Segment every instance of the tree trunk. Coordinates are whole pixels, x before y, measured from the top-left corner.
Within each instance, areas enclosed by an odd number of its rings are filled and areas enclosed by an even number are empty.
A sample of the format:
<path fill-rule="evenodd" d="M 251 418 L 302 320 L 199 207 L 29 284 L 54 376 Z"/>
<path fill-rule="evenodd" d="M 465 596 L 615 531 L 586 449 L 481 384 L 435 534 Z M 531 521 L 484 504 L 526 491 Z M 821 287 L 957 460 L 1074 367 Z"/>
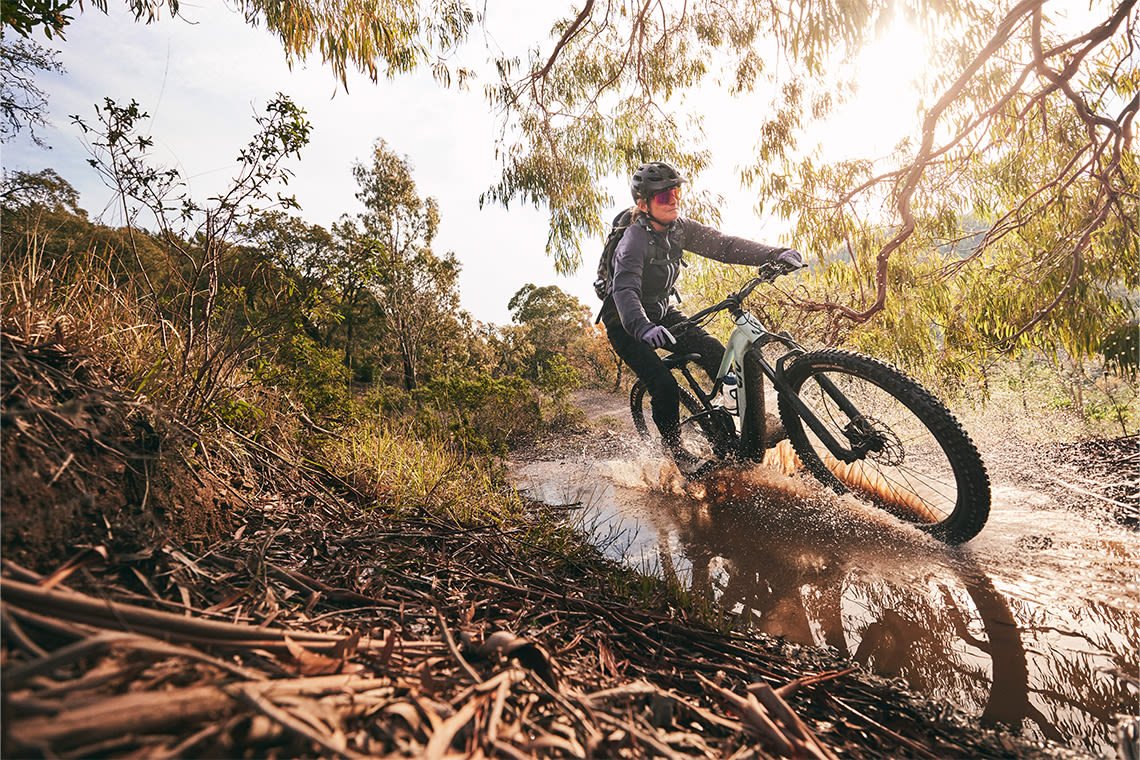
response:
<path fill-rule="evenodd" d="M 401 346 L 401 356 L 403 367 L 403 377 L 405 390 L 410 392 L 417 387 L 417 380 L 414 355 L 412 349 L 408 344 L 407 340 L 402 338 L 400 342 Z"/>

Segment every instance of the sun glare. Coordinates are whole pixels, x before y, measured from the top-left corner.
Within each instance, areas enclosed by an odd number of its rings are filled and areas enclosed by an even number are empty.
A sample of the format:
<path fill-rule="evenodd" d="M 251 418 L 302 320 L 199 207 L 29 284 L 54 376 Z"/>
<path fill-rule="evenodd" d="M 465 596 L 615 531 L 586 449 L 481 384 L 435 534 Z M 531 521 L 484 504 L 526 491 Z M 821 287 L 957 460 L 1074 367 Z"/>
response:
<path fill-rule="evenodd" d="M 826 121 L 820 140 L 826 158 L 881 157 L 889 153 L 901 139 L 914 131 L 920 94 L 918 86 L 924 78 L 929 58 L 929 44 L 922 31 L 903 18 L 897 17 L 848 64 L 842 67 L 837 79 L 851 82 L 854 90 Z"/>

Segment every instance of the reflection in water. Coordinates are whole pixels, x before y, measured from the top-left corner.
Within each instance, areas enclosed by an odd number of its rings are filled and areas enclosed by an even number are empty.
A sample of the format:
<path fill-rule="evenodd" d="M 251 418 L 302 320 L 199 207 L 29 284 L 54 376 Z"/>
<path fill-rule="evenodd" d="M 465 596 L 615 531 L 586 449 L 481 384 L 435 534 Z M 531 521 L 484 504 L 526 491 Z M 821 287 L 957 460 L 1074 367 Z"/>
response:
<path fill-rule="evenodd" d="M 620 517 L 625 528 L 640 526 L 641 533 L 623 546 L 635 556 L 656 555 L 656 565 L 665 577 L 736 614 L 754 629 L 800 643 L 830 646 L 880 675 L 904 678 L 911 688 L 952 703 L 983 721 L 1098 753 L 1112 750 L 1117 714 L 1135 714 L 1136 695 L 1117 674 L 1136 674 L 1140 616 L 1119 582 L 1136 569 L 1137 558 L 1126 543 L 1108 548 L 1116 554 L 1106 558 L 1095 527 L 1078 540 L 1059 534 L 1045 541 L 1032 531 L 981 544 L 982 550 L 952 549 L 851 499 L 824 494 L 809 483 L 757 469 L 731 473 L 683 496 L 656 488 L 598 490 L 596 473 L 590 480 L 595 514 Z M 1070 549 L 1081 542 L 1094 544 L 1085 551 L 1105 565 L 1085 578 L 1116 577 L 1116 591 L 1065 586 L 1064 564 L 1051 565 L 1062 542 Z M 1001 519 L 999 503 L 987 532 L 1012 528 Z M 566 485 L 574 476 L 563 463 L 555 469 Z M 631 487 L 636 479 L 626 475 L 615 479 Z M 542 474 L 531 472 L 530 483 L 542 482 Z M 585 501 L 565 494 L 561 502 Z M 642 482 L 657 483 L 656 471 Z"/>

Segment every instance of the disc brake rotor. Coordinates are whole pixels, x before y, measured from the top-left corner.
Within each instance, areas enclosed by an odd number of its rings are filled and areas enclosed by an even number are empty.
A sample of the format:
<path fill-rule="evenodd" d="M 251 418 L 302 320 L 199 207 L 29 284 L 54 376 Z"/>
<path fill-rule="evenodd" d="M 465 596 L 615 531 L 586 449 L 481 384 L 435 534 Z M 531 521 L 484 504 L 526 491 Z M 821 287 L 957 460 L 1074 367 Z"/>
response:
<path fill-rule="evenodd" d="M 853 446 L 867 448 L 867 458 L 885 466 L 900 466 L 905 460 L 906 456 L 903 444 L 898 435 L 886 424 L 874 418 L 864 416 L 851 421 L 844 431 Z"/>

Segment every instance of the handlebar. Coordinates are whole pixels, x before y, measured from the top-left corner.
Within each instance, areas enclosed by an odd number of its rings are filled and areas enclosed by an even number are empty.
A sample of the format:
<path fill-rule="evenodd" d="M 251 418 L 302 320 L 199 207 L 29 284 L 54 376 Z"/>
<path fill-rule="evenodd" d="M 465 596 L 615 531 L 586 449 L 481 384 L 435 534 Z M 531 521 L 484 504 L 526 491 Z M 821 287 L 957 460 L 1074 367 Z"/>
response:
<path fill-rule="evenodd" d="M 736 292 L 730 295 L 720 302 L 695 313 L 687 319 L 674 325 L 671 329 L 674 333 L 681 332 L 697 324 L 702 320 L 720 311 L 730 310 L 735 318 L 741 310 L 744 300 L 761 284 L 772 282 L 780 276 L 785 274 L 789 274 L 803 267 L 792 267 L 780 262 L 772 261 L 759 266 L 757 275 L 751 278 Z"/>

